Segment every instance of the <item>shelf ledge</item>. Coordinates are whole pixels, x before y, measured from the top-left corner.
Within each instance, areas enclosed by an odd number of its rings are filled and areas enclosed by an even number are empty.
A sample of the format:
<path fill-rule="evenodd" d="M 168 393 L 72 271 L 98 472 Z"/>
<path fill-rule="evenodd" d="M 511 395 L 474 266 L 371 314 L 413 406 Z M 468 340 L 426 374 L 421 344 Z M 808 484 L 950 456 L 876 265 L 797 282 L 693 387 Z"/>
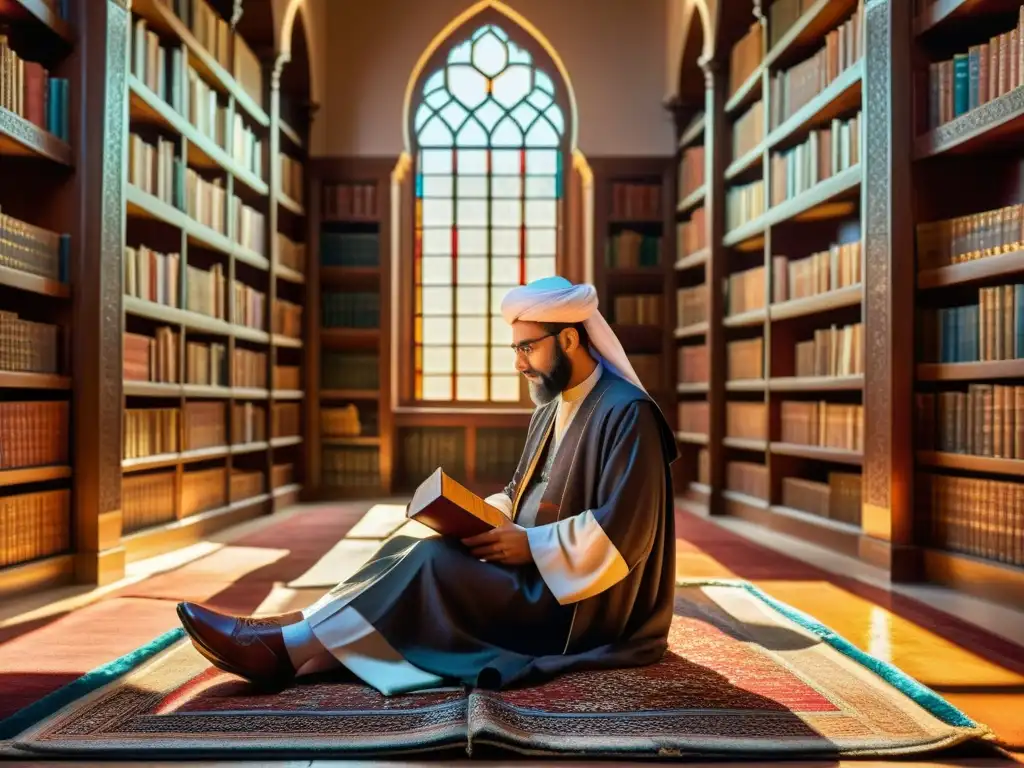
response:
<path fill-rule="evenodd" d="M 71 147 L 65 142 L 4 107 L 0 107 L 0 155 L 27 156 L 47 159 L 59 165 L 71 168 L 73 164 L 73 155 Z"/>
<path fill-rule="evenodd" d="M 1015 140 L 1024 124 L 1024 85 L 1012 90 L 932 130 L 916 139 L 914 145 L 915 159 L 919 160 L 946 154 L 965 154 L 974 152 L 1005 139 Z"/>

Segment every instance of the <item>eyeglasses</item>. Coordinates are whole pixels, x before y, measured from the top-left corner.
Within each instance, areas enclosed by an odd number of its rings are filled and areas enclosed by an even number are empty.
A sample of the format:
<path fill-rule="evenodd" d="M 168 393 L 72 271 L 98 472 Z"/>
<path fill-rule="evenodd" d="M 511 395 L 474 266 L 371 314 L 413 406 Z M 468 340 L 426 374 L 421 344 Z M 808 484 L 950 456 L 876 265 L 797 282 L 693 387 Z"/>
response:
<path fill-rule="evenodd" d="M 557 336 L 559 333 L 548 333 L 548 334 L 514 344 L 510 345 L 512 350 L 518 355 L 529 356 L 532 354 L 533 346 L 547 338 Z"/>

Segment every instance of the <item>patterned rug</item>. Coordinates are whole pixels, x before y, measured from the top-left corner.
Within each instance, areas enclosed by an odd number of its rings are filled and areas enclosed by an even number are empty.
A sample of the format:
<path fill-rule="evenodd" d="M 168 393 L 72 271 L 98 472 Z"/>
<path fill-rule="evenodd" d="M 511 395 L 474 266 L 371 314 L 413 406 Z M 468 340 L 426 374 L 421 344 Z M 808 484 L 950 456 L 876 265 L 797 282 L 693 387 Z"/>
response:
<path fill-rule="evenodd" d="M 648 757 L 728 757 L 733 758 L 887 756 L 928 753 L 973 740 L 992 740 L 990 731 L 896 669 L 861 652 L 816 621 L 771 598 L 746 581 L 681 581 L 668 653 L 658 664 L 638 669 L 572 673 L 535 687 L 503 691 L 448 689 L 387 698 L 362 685 L 335 679 L 308 680 L 275 694 L 259 693 L 239 679 L 211 668 L 178 629 L 94 672 L 0 723 L 0 756 L 176 757 L 203 758 L 265 755 L 309 758 L 397 755 L 452 750 L 461 753 L 502 749 L 525 754 L 631 758 Z"/>

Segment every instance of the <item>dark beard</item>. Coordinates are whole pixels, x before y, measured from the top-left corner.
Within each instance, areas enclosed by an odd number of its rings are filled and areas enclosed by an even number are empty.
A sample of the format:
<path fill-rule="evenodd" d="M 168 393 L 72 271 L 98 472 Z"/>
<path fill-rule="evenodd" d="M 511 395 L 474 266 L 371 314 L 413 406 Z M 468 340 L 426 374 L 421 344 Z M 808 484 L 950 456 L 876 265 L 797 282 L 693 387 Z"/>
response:
<path fill-rule="evenodd" d="M 572 369 L 570 361 L 566 353 L 561 347 L 556 345 L 555 350 L 555 361 L 551 369 L 548 373 L 532 370 L 527 373 L 538 376 L 541 380 L 540 382 L 529 382 L 530 397 L 536 405 L 543 405 L 550 402 L 562 392 L 563 392 L 571 379 Z"/>

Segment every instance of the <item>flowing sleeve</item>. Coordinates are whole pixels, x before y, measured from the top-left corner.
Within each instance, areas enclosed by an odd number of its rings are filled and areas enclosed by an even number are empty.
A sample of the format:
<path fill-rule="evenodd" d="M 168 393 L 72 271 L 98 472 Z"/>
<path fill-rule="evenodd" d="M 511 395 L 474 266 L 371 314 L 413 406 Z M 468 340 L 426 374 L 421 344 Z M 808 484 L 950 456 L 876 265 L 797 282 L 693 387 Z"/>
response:
<path fill-rule="evenodd" d="M 597 468 L 599 506 L 556 522 L 526 530 L 533 559 L 545 583 L 561 604 L 569 604 L 597 595 L 615 585 L 648 556 L 658 527 L 664 524 L 667 467 L 657 417 L 650 402 L 636 401 L 624 409 L 601 467 Z"/>

